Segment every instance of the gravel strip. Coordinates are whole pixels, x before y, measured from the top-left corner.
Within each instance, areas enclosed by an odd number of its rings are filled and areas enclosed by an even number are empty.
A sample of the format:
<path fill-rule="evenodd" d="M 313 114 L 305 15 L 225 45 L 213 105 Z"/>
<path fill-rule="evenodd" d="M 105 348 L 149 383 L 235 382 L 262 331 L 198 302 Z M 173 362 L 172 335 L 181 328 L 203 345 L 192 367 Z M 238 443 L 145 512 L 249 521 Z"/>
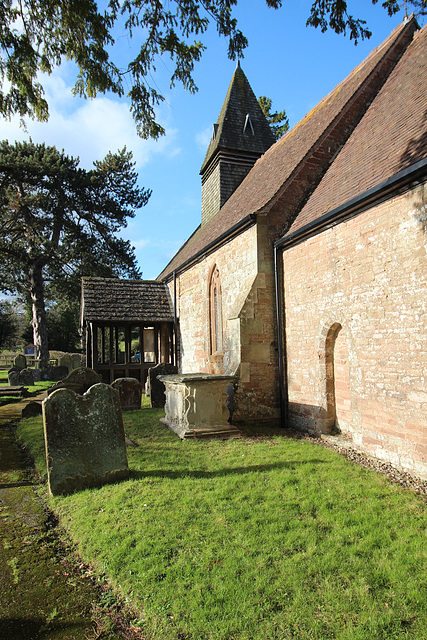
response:
<path fill-rule="evenodd" d="M 398 469 L 390 464 L 359 451 L 351 443 L 351 441 L 334 436 L 323 436 L 319 438 L 303 434 L 302 438 L 309 440 L 315 444 L 328 448 L 333 449 L 353 462 L 365 468 L 370 468 L 387 477 L 389 481 L 411 489 L 421 496 L 427 503 L 427 481 L 420 478 L 408 472 Z M 296 437 L 301 437 L 301 434 L 295 434 Z"/>

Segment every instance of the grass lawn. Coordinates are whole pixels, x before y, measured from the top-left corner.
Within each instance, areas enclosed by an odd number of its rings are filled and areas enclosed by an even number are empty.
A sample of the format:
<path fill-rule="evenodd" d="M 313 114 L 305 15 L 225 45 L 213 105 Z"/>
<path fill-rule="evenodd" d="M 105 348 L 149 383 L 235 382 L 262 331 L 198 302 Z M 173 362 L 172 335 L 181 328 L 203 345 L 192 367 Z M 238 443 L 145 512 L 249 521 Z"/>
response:
<path fill-rule="evenodd" d="M 128 449 L 131 480 L 50 500 L 84 559 L 102 570 L 139 611 L 141 628 L 146 640 L 327 640 L 388 640 L 404 638 L 415 640 L 427 638 L 427 513 L 423 499 L 376 474 L 353 464 L 333 451 L 307 441 L 278 437 L 221 441 L 181 441 L 158 422 L 161 411 L 147 409 L 124 414 L 126 434 L 138 445 Z M 41 419 L 21 421 L 18 435 L 29 444 L 41 473 L 45 464 Z"/>

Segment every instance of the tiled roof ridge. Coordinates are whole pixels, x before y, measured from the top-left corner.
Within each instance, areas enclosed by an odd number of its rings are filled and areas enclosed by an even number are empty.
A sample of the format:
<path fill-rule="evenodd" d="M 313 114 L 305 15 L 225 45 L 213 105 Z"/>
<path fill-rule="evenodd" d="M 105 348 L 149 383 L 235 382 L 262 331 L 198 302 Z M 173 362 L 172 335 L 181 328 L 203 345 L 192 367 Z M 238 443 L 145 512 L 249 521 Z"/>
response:
<path fill-rule="evenodd" d="M 106 281 L 126 283 L 150 283 L 159 284 L 158 280 L 154 279 L 142 279 L 144 278 L 138 279 L 127 278 L 113 277 L 91 276 L 82 276 L 82 281 L 92 280 L 101 281 Z"/>
<path fill-rule="evenodd" d="M 376 55 L 383 49 L 386 49 L 385 53 L 360 86 L 349 98 L 342 109 L 318 137 L 310 148 L 275 194 L 263 205 L 257 209 L 254 213 L 262 213 L 269 209 L 277 200 L 286 188 L 287 184 L 292 181 L 294 175 L 298 173 L 299 167 L 301 167 L 314 152 L 331 130 L 333 130 L 337 122 L 342 118 L 346 108 L 354 100 L 356 95 L 360 94 L 372 76 L 378 72 L 378 68 L 384 60 L 386 54 L 389 52 L 391 41 L 397 40 L 408 23 L 415 20 L 412 13 L 411 18 L 397 26 L 383 42 L 371 51 L 365 59 L 358 65 L 305 115 L 291 130 L 287 132 L 269 149 L 259 158 L 255 164 L 258 165 L 268 158 L 269 153 L 289 139 L 292 136 L 308 121 L 315 112 L 319 111 L 327 106 L 353 77 L 363 69 L 371 60 Z"/>
<path fill-rule="evenodd" d="M 382 193 L 383 184 L 389 187 L 390 181 L 405 181 L 405 173 L 412 168 L 418 169 L 418 163 L 427 157 L 427 148 L 424 141 L 427 134 L 425 119 L 427 100 L 425 91 L 427 62 L 427 25 L 415 32 L 413 39 L 362 119 L 360 125 L 349 138 L 336 158 L 333 172 L 327 171 L 316 189 L 301 209 L 284 237 L 290 236 L 302 228 L 362 197 L 365 193 Z M 363 156 L 363 169 L 358 171 L 353 181 L 351 176 L 345 175 L 345 168 L 351 169 L 352 163 L 359 161 Z M 413 152 L 405 157 L 402 153 L 414 139 L 420 142 Z M 387 121 L 377 114 L 387 113 Z"/>
<path fill-rule="evenodd" d="M 418 26 L 415 19 L 411 18 L 397 26 L 382 43 L 372 50 L 364 60 L 358 65 L 288 132 L 259 158 L 250 172 L 215 217 L 202 228 L 195 231 L 183 247 L 199 232 L 193 245 L 183 256 L 179 250 L 158 277 L 164 277 L 168 272 L 169 264 L 173 267 L 170 271 L 177 270 L 190 257 L 202 250 L 213 238 L 212 233 L 218 237 L 247 215 L 267 212 L 282 195 L 301 167 L 306 166 L 321 145 L 334 130 L 334 128 L 343 116 L 343 112 L 355 101 L 355 96 L 360 96 L 383 64 L 387 64 L 390 56 L 390 64 L 393 60 L 392 50 L 405 44 L 405 40 L 413 37 L 414 26 Z M 312 133 L 311 145 L 302 150 L 303 155 L 295 158 L 297 164 L 289 165 L 289 173 L 284 175 L 279 185 L 272 183 L 269 190 L 256 190 L 257 183 L 262 177 L 262 173 L 271 169 L 271 164 L 276 158 L 277 151 L 309 121 L 313 115 L 333 103 L 333 100 L 344 90 L 348 91 L 342 108 L 324 121 L 320 120 L 320 133 Z M 374 100 L 384 82 L 373 90 L 370 100 Z M 359 85 L 352 88 L 352 81 L 357 80 L 357 74 L 361 74 Z M 245 208 L 240 204 L 247 200 L 249 195 L 249 205 Z M 372 69 L 363 71 L 369 64 L 374 65 Z M 283 161 L 283 151 L 276 161 Z M 385 81 L 391 71 L 387 71 Z M 376 63 L 375 56 L 380 56 Z M 400 54 L 394 62 L 398 61 Z"/>

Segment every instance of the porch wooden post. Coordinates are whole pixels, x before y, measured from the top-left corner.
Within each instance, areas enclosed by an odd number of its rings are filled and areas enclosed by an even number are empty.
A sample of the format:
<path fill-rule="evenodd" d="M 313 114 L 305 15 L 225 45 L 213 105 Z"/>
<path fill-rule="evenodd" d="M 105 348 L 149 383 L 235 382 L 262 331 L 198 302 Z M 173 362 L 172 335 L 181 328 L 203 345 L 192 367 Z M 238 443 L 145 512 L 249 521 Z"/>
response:
<path fill-rule="evenodd" d="M 97 325 L 93 322 L 91 326 L 92 332 L 91 330 L 92 335 L 91 344 L 91 355 L 92 361 L 91 365 L 94 370 L 97 370 L 98 359 L 97 330 Z"/>
<path fill-rule="evenodd" d="M 158 341 L 159 335 L 158 326 L 156 323 L 154 326 L 154 348 L 155 360 L 155 364 L 159 364 L 159 346 Z"/>

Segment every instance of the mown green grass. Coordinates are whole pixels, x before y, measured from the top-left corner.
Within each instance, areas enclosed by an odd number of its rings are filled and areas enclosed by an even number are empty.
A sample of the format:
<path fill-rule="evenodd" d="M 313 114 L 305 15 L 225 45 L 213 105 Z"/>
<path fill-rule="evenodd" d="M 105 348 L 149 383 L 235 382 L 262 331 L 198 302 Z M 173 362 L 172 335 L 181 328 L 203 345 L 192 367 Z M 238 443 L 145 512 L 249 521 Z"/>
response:
<path fill-rule="evenodd" d="M 391 484 L 382 476 L 356 466 L 334 452 L 306 442 L 282 437 L 220 441 L 180 441 L 158 422 L 161 412 L 146 409 L 124 415 L 126 433 L 138 446 L 127 450 L 131 472 L 129 481 L 50 500 L 84 558 L 106 573 L 140 611 L 141 626 L 148 640 L 276 640 L 299 639 L 382 640 L 427 638 L 427 520 L 425 503 L 413 493 Z M 30 445 L 40 469 L 45 464 L 40 418 L 21 422 L 19 435 Z"/>

